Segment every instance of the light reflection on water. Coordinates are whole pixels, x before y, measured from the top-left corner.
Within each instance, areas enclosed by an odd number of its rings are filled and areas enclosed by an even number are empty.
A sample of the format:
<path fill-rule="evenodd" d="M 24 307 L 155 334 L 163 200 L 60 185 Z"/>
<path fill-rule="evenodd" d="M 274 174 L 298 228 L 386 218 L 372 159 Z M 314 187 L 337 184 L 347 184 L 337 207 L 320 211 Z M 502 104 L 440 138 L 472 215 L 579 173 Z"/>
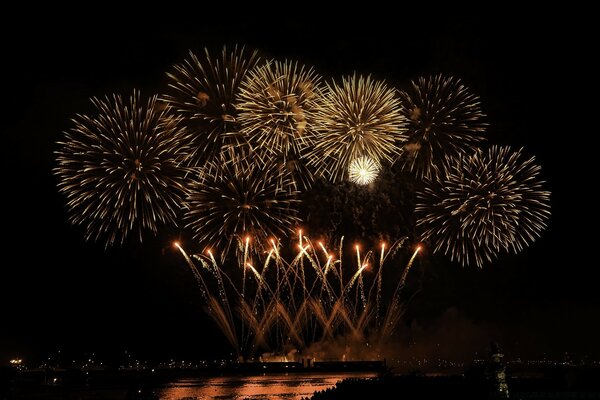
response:
<path fill-rule="evenodd" d="M 325 389 L 333 386 L 339 381 L 346 378 L 364 378 L 373 376 L 373 373 L 360 373 L 286 374 L 273 374 L 254 376 L 243 376 L 209 377 L 186 379 L 181 379 L 172 383 L 167 387 L 156 391 L 161 400 L 203 399 L 275 399 L 298 400 L 304 397 L 308 397 L 316 391 Z"/>

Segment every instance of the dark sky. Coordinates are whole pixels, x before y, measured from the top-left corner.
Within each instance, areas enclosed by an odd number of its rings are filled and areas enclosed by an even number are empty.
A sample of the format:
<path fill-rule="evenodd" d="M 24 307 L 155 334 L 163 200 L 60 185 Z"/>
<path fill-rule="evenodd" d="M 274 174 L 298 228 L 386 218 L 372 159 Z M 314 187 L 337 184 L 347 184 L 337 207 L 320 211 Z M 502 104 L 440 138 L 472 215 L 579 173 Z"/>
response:
<path fill-rule="evenodd" d="M 261 50 L 265 56 L 296 59 L 314 66 L 327 77 L 355 72 L 371 73 L 400 87 L 422 74 L 442 72 L 460 77 L 481 99 L 490 124 L 489 139 L 495 143 L 527 147 L 527 153 L 536 155 L 552 193 L 552 219 L 541 239 L 519 256 L 509 256 L 482 270 L 444 264 L 442 269 L 430 268 L 423 292 L 414 305 L 412 328 L 424 342 L 446 340 L 449 349 L 458 330 L 476 343 L 498 337 L 513 355 L 536 356 L 545 352 L 552 354 L 574 351 L 600 357 L 598 316 L 600 310 L 594 245 L 589 231 L 595 231 L 597 200 L 588 189 L 598 181 L 591 178 L 591 147 L 584 138 L 595 135 L 592 114 L 586 119 L 582 101 L 588 79 L 584 32 L 563 30 L 568 17 L 539 20 L 528 17 L 497 18 L 471 16 L 427 18 L 407 15 L 396 19 L 339 20 L 273 17 L 225 17 L 214 20 L 133 22 L 125 19 L 98 24 L 82 19 L 29 20 L 23 32 L 2 32 L 4 74 L 2 185 L 4 260 L 0 269 L 0 366 L 16 354 L 32 360 L 53 351 L 115 353 L 128 349 L 146 357 L 187 356 L 200 357 L 226 353 L 227 346 L 216 329 L 200 312 L 200 298 L 187 268 L 168 246 L 177 231 L 106 251 L 101 244 L 84 243 L 80 229 L 68 225 L 63 197 L 58 194 L 53 174 L 55 144 L 75 113 L 90 111 L 89 97 L 116 92 L 127 94 L 135 87 L 150 95 L 165 86 L 165 72 L 191 49 L 199 52 L 205 45 L 217 50 L 224 44 L 243 44 Z"/>

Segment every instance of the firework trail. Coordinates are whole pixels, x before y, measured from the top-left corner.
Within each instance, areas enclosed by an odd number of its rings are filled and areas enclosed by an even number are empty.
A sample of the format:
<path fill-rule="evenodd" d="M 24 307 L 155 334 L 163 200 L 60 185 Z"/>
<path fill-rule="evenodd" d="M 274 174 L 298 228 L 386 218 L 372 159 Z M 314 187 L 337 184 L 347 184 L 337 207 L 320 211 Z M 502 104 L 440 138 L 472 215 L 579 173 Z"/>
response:
<path fill-rule="evenodd" d="M 409 170 L 420 178 L 429 178 L 439 175 L 446 155 L 454 157 L 464 154 L 474 152 L 483 140 L 487 124 L 483 122 L 485 116 L 481 111 L 479 97 L 471 93 L 459 79 L 439 75 L 426 77 L 420 77 L 417 81 L 413 81 L 411 88 L 407 91 L 400 91 L 399 95 L 401 102 L 400 110 L 408 122 L 406 134 L 408 139 L 404 146 L 404 152 L 400 159 L 404 168 Z"/>
<path fill-rule="evenodd" d="M 345 178 L 351 162 L 362 157 L 368 157 L 376 163 L 391 162 L 400 154 L 402 144 L 406 139 L 404 132 L 405 119 L 400 112 L 400 103 L 393 90 L 382 81 L 373 80 L 370 76 L 365 77 L 354 75 L 342 79 L 341 85 L 335 82 L 327 85 L 323 101 L 317 113 L 319 121 L 319 138 L 309 156 L 311 161 L 318 162 L 324 159 L 326 176 L 333 181 L 339 181 Z"/>
<path fill-rule="evenodd" d="M 534 241 L 545 227 L 550 214 L 550 192 L 543 189 L 544 182 L 539 177 L 541 168 L 535 162 L 535 157 L 527 158 L 522 155 L 522 150 L 513 151 L 508 147 L 493 146 L 487 151 L 481 150 L 472 155 L 449 159 L 446 175 L 429 181 L 427 186 L 419 195 L 419 203 L 416 208 L 418 220 L 417 225 L 422 233 L 422 239 L 429 241 L 434 252 L 441 252 L 464 265 L 474 264 L 481 267 L 484 261 L 490 262 L 502 251 L 517 253 Z"/>
<path fill-rule="evenodd" d="M 246 275 L 239 275 L 240 268 L 219 266 L 212 254 L 190 257 L 177 245 L 194 273 L 203 275 L 198 280 L 207 303 L 207 309 L 232 345 L 238 345 L 237 353 L 251 356 L 260 349 L 281 351 L 291 345 L 302 351 L 313 342 L 332 340 L 339 336 L 347 336 L 355 341 L 362 341 L 368 336 L 379 343 L 387 340 L 404 311 L 399 293 L 418 251 L 413 254 L 408 263 L 391 301 L 387 301 L 377 306 L 385 325 L 379 325 L 374 307 L 382 296 L 381 287 L 374 291 L 387 259 L 398 251 L 405 238 L 394 243 L 386 253 L 382 250 L 379 262 L 370 264 L 373 252 L 369 251 L 362 256 L 357 244 L 355 257 L 349 257 L 347 261 L 357 266 L 349 268 L 350 274 L 344 276 L 341 247 L 339 260 L 332 260 L 334 252 L 329 252 L 322 242 L 314 243 L 300 232 L 290 262 L 280 254 L 280 244 L 273 239 L 263 246 L 267 250 L 263 259 L 256 257 L 257 263 L 246 262 L 242 268 L 250 273 Z M 365 273 L 370 265 L 378 269 L 375 274 Z M 191 258 L 201 261 L 203 268 L 196 268 Z M 245 286 L 246 296 L 240 288 Z"/>
<path fill-rule="evenodd" d="M 232 243 L 250 236 L 260 243 L 264 243 L 270 237 L 286 236 L 298 221 L 296 192 L 290 177 L 279 177 L 278 171 L 266 165 L 260 165 L 241 160 L 233 163 L 216 165 L 209 168 L 209 172 L 191 186 L 186 205 L 187 211 L 184 218 L 187 227 L 192 229 L 195 238 L 205 247 L 218 248 L 225 257 Z M 247 259 L 248 243 L 242 243 L 246 249 L 244 259 Z M 285 186 L 281 188 L 281 182 L 285 182 Z"/>
<path fill-rule="evenodd" d="M 182 155 L 177 141 L 180 133 L 177 119 L 171 116 L 167 109 L 157 106 L 157 96 L 151 97 L 146 103 L 142 102 L 140 92 L 135 90 L 127 102 L 119 95 L 91 99 L 96 111 L 94 115 L 77 115 L 73 120 L 74 126 L 66 132 L 56 151 L 58 166 L 53 170 L 59 181 L 59 190 L 66 195 L 70 222 L 85 227 L 85 237 L 89 240 L 105 240 L 106 246 L 121 243 L 132 233 L 136 233 L 141 241 L 143 231 L 149 230 L 156 235 L 158 224 L 175 224 L 177 214 L 184 197 L 185 171 L 178 166 Z"/>
<path fill-rule="evenodd" d="M 222 281 L 221 274 L 218 268 L 213 271 L 219 285 L 217 290 L 221 298 L 221 302 L 218 301 L 209 288 L 204 279 L 191 258 L 185 251 L 179 242 L 174 242 L 174 247 L 178 249 L 183 256 L 191 270 L 197 282 L 204 300 L 205 300 L 208 313 L 213 319 L 217 325 L 221 330 L 234 349 L 239 349 L 239 345 L 237 340 L 237 336 L 233 330 L 234 325 L 230 307 L 227 296 L 225 294 L 225 288 Z M 206 259 L 196 255 L 193 257 L 198 260 L 205 269 L 211 271 Z M 210 258 L 214 261 L 212 255 L 209 251 Z"/>
<path fill-rule="evenodd" d="M 316 120 L 315 111 L 322 97 L 321 77 L 312 69 L 291 61 L 271 61 L 251 71 L 242 83 L 238 97 L 239 120 L 241 124 L 241 132 L 252 146 L 253 152 L 264 160 L 276 160 L 279 167 L 291 172 L 302 186 L 309 188 L 313 179 L 311 170 L 307 167 L 305 158 L 308 150 L 314 145 Z"/>
<path fill-rule="evenodd" d="M 223 153 L 243 148 L 244 141 L 239 132 L 238 112 L 234 104 L 241 82 L 247 74 L 260 61 L 256 51 L 248 51 L 243 47 L 239 48 L 236 46 L 230 51 L 224 46 L 219 57 L 213 57 L 206 48 L 204 54 L 200 58 L 190 51 L 188 58 L 181 63 L 174 66 L 172 72 L 167 73 L 169 80 L 169 93 L 161 97 L 181 118 L 181 122 L 186 128 L 181 136 L 181 144 L 185 150 L 187 164 L 194 167 L 203 165 L 208 160 Z"/>
<path fill-rule="evenodd" d="M 381 316 L 380 311 L 382 299 L 383 270 L 383 266 L 387 259 L 394 256 L 398 250 L 398 249 L 402 247 L 408 238 L 409 237 L 403 237 L 395 242 L 386 250 L 386 243 L 381 243 L 381 249 L 378 268 L 376 273 L 376 277 L 369 291 L 369 298 L 371 298 L 373 290 L 375 290 L 376 310 L 375 308 L 376 323 L 376 327 L 380 328 L 380 320 Z M 405 280 L 409 270 L 414 261 L 415 253 L 407 265 L 407 267 L 403 273 L 403 278 L 400 279 L 399 285 L 403 284 L 403 280 Z"/>
<path fill-rule="evenodd" d="M 411 268 L 417 255 L 420 251 L 421 250 L 421 246 L 417 246 L 406 267 L 402 274 L 399 284 L 399 288 L 400 288 L 404 287 L 406 280 L 406 279 Z"/>

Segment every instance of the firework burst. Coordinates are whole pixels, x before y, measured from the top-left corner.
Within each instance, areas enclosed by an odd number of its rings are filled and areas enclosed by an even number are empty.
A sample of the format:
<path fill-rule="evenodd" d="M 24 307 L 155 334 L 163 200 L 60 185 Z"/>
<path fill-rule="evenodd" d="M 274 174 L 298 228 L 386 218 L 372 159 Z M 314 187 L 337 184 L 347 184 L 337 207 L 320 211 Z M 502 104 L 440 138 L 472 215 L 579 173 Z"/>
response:
<path fill-rule="evenodd" d="M 193 230 L 195 238 L 205 247 L 216 247 L 223 250 L 222 255 L 226 256 L 229 248 L 234 240 L 249 236 L 258 242 L 266 242 L 267 237 L 285 236 L 298 220 L 296 207 L 298 202 L 294 185 L 289 176 L 281 176 L 276 168 L 271 168 L 267 165 L 261 165 L 243 160 L 239 160 L 235 162 L 211 166 L 192 187 L 187 202 L 187 212 L 184 217 L 187 226 Z"/>
<path fill-rule="evenodd" d="M 127 103 L 119 94 L 101 99 L 95 98 L 91 99 L 97 111 L 96 116 L 78 115 L 73 119 L 75 126 L 66 132 L 63 141 L 58 142 L 60 149 L 56 152 L 58 164 L 54 171 L 59 180 L 59 190 L 66 195 L 71 223 L 85 226 L 86 239 L 97 240 L 106 234 L 106 246 L 123 241 L 132 231 L 137 231 L 140 240 L 144 229 L 156 233 L 158 223 L 174 223 L 177 212 L 184 197 L 184 172 L 178 165 L 181 154 L 177 145 L 177 138 L 180 132 L 176 120 L 168 115 L 167 110 L 157 105 L 157 96 L 151 97 L 145 105 L 141 101 L 139 91 L 135 91 Z"/>
<path fill-rule="evenodd" d="M 399 110 L 400 103 L 396 97 L 394 90 L 381 81 L 375 81 L 370 77 L 354 76 L 343 78 L 341 86 L 336 83 L 328 84 L 323 103 L 319 109 L 320 133 L 319 139 L 310 155 L 312 160 L 322 160 L 326 163 L 325 172 L 334 182 L 344 179 L 352 160 L 366 156 L 377 162 L 388 161 L 399 155 L 401 145 L 405 138 L 403 129 L 405 121 Z"/>
<path fill-rule="evenodd" d="M 438 75 L 426 77 L 420 77 L 417 81 L 413 81 L 410 91 L 400 91 L 401 111 L 408 121 L 408 140 L 404 146 L 404 150 L 401 160 L 404 168 L 408 169 L 419 177 L 432 177 L 439 174 L 446 155 L 455 156 L 475 151 L 477 145 L 484 140 L 484 135 L 487 125 L 482 120 L 485 116 L 481 111 L 479 97 L 469 92 L 459 79 Z"/>
<path fill-rule="evenodd" d="M 277 159 L 282 166 L 291 163 L 303 163 L 307 149 L 315 143 L 315 110 L 322 96 L 320 86 L 321 78 L 314 70 L 290 61 L 271 61 L 263 66 L 256 68 L 248 74 L 241 86 L 238 98 L 239 120 L 241 124 L 241 132 L 249 141 L 253 149 L 264 159 Z M 305 175 L 310 173 L 306 168 L 295 166 L 292 171 Z M 312 182 L 311 176 L 302 176 L 301 180 L 308 185 Z"/>
<path fill-rule="evenodd" d="M 376 178 L 381 168 L 379 164 L 374 160 L 368 157 L 362 157 L 352 160 L 349 167 L 349 180 L 357 184 L 362 185 L 367 185 L 373 182 Z"/>
<path fill-rule="evenodd" d="M 246 75 L 259 61 L 256 50 L 252 52 L 236 47 L 230 52 L 224 47 L 220 56 L 213 58 L 206 48 L 204 57 L 198 57 L 190 51 L 188 59 L 173 67 L 173 72 L 168 73 L 170 93 L 161 98 L 179 114 L 186 128 L 182 141 L 186 148 L 186 160 L 189 166 L 203 165 L 205 161 L 218 154 L 226 147 L 238 147 L 244 142 L 239 132 L 237 111 L 234 105 L 234 100 L 241 82 Z"/>
<path fill-rule="evenodd" d="M 419 195 L 419 203 L 416 208 L 418 219 L 417 225 L 421 229 L 423 239 L 431 241 L 434 252 L 441 252 L 464 265 L 475 264 L 481 268 L 484 261 L 491 262 L 501 250 L 517 253 L 534 241 L 545 227 L 550 214 L 549 192 L 542 189 L 544 182 L 539 178 L 540 168 L 535 162 L 535 157 L 525 158 L 520 151 L 511 151 L 509 147 L 494 146 L 488 151 L 481 150 L 470 156 L 448 159 L 445 176 L 428 181 L 429 185 Z"/>

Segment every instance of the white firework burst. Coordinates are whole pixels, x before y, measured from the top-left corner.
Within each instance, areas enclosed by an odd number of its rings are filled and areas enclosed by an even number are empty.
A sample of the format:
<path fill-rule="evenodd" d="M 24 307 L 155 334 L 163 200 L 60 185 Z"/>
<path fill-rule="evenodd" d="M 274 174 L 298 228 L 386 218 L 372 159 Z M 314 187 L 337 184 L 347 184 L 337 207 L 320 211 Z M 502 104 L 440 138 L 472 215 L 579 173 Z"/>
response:
<path fill-rule="evenodd" d="M 351 161 L 348 171 L 349 175 L 349 180 L 357 184 L 362 185 L 367 185 L 371 183 L 376 179 L 381 168 L 379 163 L 375 160 L 367 156 L 363 156 L 358 158 Z"/>

